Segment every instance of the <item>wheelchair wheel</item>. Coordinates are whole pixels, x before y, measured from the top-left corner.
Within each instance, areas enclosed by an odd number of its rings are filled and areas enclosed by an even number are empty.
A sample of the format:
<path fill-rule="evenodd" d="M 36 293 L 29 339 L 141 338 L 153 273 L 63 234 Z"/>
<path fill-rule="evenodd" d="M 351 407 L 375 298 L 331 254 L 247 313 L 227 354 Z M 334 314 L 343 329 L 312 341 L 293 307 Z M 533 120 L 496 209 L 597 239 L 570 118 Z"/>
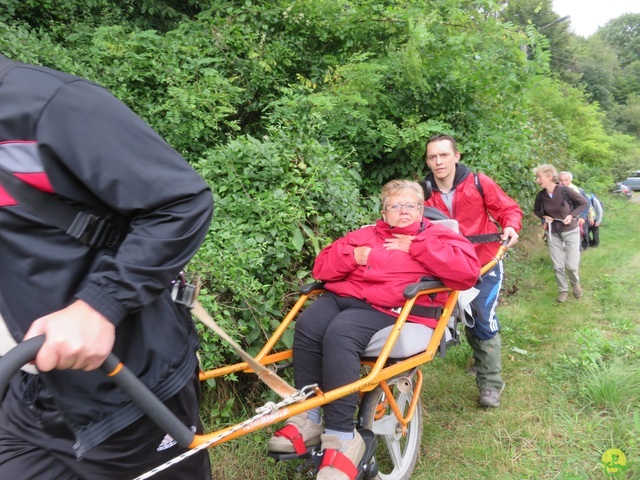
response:
<path fill-rule="evenodd" d="M 362 427 L 370 430 L 377 436 L 377 446 L 374 456 L 378 471 L 377 480 L 409 480 L 417 461 L 419 453 L 423 427 L 421 405 L 419 400 L 413 417 L 407 426 L 406 434 L 402 436 L 402 429 L 390 407 L 384 391 L 379 386 L 364 396 L 361 402 L 359 418 L 359 422 Z M 399 376 L 386 381 L 402 414 L 406 415 L 413 396 L 413 385 L 409 377 Z"/>

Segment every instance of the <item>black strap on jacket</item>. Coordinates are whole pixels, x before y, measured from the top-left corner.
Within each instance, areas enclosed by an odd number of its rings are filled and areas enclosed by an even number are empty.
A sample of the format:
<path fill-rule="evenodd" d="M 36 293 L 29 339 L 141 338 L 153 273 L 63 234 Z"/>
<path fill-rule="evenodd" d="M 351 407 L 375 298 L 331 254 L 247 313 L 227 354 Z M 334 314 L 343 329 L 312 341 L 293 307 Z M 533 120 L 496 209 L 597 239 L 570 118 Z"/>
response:
<path fill-rule="evenodd" d="M 86 246 L 96 249 L 116 249 L 120 242 L 124 228 L 118 225 L 109 217 L 113 215 L 98 215 L 83 211 L 64 202 L 54 195 L 46 193 L 25 183 L 0 167 L 1 186 L 28 211 L 60 229 Z M 0 56 L 0 86 L 9 70 L 22 63 Z"/>
<path fill-rule="evenodd" d="M 466 236 L 465 238 L 474 244 L 489 243 L 500 242 L 502 238 L 500 233 L 495 233 L 493 234 L 482 234 Z"/>
<path fill-rule="evenodd" d="M 0 184 L 13 197 L 19 201 L 20 205 L 28 211 L 63 231 L 84 245 L 94 249 L 117 249 L 123 236 L 124 228 L 108 214 L 102 215 L 87 212 L 64 202 L 53 194 L 49 194 L 27 184 L 0 167 Z"/>
<path fill-rule="evenodd" d="M 474 244 L 491 243 L 502 241 L 501 234 L 496 233 L 494 234 L 482 234 L 465 236 L 465 238 Z M 432 207 L 425 207 L 423 215 L 431 220 L 436 220 L 449 219 L 450 217 L 439 210 Z M 425 201 L 432 196 L 432 187 L 430 182 L 426 178 L 420 182 L 419 182 L 425 193 Z M 484 190 L 478 174 L 479 173 L 473 172 L 474 180 L 474 184 L 482 198 L 484 203 Z M 494 224 L 498 227 L 500 226 L 491 216 L 488 211 L 487 212 Z"/>

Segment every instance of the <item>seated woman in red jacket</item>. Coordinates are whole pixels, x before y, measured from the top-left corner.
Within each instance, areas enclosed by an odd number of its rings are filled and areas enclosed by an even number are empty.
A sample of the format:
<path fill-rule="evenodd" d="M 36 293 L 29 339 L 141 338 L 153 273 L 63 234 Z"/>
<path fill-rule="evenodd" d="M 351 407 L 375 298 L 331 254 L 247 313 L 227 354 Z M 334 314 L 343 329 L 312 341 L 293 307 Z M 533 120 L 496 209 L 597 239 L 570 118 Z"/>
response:
<path fill-rule="evenodd" d="M 417 282 L 424 276 L 437 277 L 451 289 L 468 289 L 477 282 L 481 267 L 472 244 L 460 235 L 423 217 L 424 193 L 419 183 L 406 180 L 393 180 L 382 188 L 382 216 L 375 225 L 357 229 L 325 247 L 315 260 L 313 277 L 324 282 L 327 291 L 300 314 L 297 320 L 293 346 L 294 380 L 297 389 L 315 383 L 326 392 L 358 380 L 360 375 L 360 358 L 374 333 L 395 323 L 400 308 L 404 303 L 403 290 L 407 285 Z M 319 408 L 291 417 L 286 426 L 269 441 L 269 451 L 292 452 L 304 449 L 297 437 L 301 436 L 305 446 L 322 443 L 322 450 L 336 450 L 356 466 L 364 454 L 364 441 L 354 429 L 354 418 L 358 400 L 358 392 L 324 405 L 324 430 Z M 434 308 L 445 304 L 448 293 L 440 293 L 433 298 L 423 295 L 417 301 L 426 317 L 410 315 L 409 320 L 435 327 Z M 324 480 L 340 480 L 348 478 L 347 474 L 332 466 L 320 468 L 317 478 Z"/>

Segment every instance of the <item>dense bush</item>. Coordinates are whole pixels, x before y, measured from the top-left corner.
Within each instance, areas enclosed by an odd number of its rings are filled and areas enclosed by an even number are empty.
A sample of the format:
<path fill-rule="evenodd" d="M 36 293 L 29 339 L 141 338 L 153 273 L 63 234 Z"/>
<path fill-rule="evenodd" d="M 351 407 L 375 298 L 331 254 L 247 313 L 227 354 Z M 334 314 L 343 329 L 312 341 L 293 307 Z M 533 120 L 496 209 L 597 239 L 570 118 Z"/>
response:
<path fill-rule="evenodd" d="M 218 318 L 223 323 L 232 323 L 230 331 L 242 336 L 249 346 L 263 342 L 266 332 L 273 331 L 273 320 L 281 318 L 284 299 L 304 283 L 311 281 L 310 270 L 313 260 L 322 247 L 354 226 L 372 222 L 373 212 L 380 210 L 377 199 L 361 199 L 359 187 L 361 180 L 357 166 L 334 148 L 298 131 L 274 130 L 271 134 L 260 139 L 247 136 L 232 140 L 222 148 L 211 151 L 195 164 L 203 176 L 213 186 L 216 208 L 207 241 L 190 267 L 205 279 L 206 303 L 218 312 L 223 304 L 227 312 Z"/>
<path fill-rule="evenodd" d="M 531 167 L 550 162 L 575 172 L 583 185 L 599 193 L 640 157 L 638 143 L 633 137 L 608 133 L 601 110 L 580 89 L 558 80 L 550 72 L 549 42 L 532 27 L 501 20 L 501 2 L 474 0 L 335 1 L 331 0 L 267 1 L 146 1 L 9 0 L 0 16 L 0 50 L 11 58 L 58 68 L 90 79 L 108 88 L 155 128 L 198 169 L 211 186 L 217 207 L 208 238 L 188 271 L 203 278 L 203 302 L 231 334 L 244 336 L 247 347 L 254 350 L 282 315 L 298 285 L 309 280 L 314 255 L 333 238 L 378 216 L 377 194 L 382 184 L 393 177 L 421 178 L 425 173 L 424 144 L 436 132 L 456 135 L 466 163 L 494 177 L 528 212 L 535 189 Z M 204 348 L 211 365 L 226 362 L 226 352 L 204 331 Z M 630 92 L 628 106 L 615 113 L 631 132 L 637 127 L 629 117 L 638 102 Z"/>

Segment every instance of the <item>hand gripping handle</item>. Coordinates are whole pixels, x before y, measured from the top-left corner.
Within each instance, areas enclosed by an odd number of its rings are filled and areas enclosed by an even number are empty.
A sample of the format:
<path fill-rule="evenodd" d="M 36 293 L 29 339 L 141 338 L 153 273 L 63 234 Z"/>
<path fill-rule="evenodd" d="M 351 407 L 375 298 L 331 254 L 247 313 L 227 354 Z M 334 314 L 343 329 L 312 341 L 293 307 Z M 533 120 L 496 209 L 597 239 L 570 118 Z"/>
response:
<path fill-rule="evenodd" d="M 121 388 L 126 392 L 137 406 L 147 415 L 164 431 L 170 434 L 179 445 L 186 448 L 191 447 L 196 434 L 187 427 L 114 355 L 110 354 L 100 368 L 105 373 Z M 21 367 L 35 358 L 44 341 L 44 334 L 22 342 L 0 358 L 0 399 L 3 399 L 10 379 Z"/>

